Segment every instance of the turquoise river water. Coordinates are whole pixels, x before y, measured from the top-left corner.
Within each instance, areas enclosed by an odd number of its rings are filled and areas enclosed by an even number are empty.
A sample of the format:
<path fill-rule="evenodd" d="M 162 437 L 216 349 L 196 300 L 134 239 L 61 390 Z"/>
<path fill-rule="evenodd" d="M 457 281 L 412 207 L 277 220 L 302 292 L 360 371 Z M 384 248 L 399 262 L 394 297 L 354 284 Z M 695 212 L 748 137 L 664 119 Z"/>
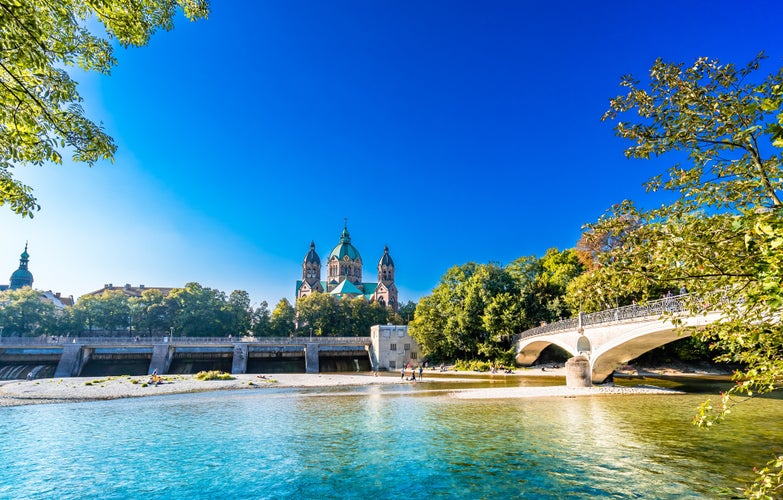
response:
<path fill-rule="evenodd" d="M 632 395 L 504 400 L 459 400 L 449 396 L 445 384 L 435 383 L 324 389 L 264 389 L 179 395 L 87 403 L 13 407 L 0 409 L 0 498 L 142 498 L 146 499 L 269 498 L 350 498 L 373 499 L 434 498 L 729 498 L 752 476 L 752 469 L 783 450 L 782 401 L 771 397 L 748 402 L 729 421 L 706 433 L 690 425 L 694 410 L 706 394 L 651 396 Z"/>

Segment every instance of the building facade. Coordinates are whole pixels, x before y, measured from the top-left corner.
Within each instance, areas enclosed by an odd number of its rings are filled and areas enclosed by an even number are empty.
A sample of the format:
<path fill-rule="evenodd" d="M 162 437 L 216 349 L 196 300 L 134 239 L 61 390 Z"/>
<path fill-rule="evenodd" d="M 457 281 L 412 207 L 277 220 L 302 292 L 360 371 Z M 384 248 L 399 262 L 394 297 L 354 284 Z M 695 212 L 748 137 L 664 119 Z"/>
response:
<path fill-rule="evenodd" d="M 416 341 L 409 335 L 408 326 L 402 325 L 375 325 L 371 327 L 372 357 L 376 370 L 397 371 L 407 366 L 416 367 L 424 363 Z"/>
<path fill-rule="evenodd" d="M 377 302 L 392 309 L 395 313 L 398 309 L 398 292 L 395 283 L 395 265 L 386 246 L 377 266 L 378 282 L 364 282 L 362 276 L 363 261 L 359 252 L 352 244 L 346 223 L 341 235 L 339 242 L 330 253 L 326 263 L 327 271 L 326 280 L 322 280 L 322 262 L 312 241 L 302 264 L 302 279 L 296 281 L 296 299 L 315 293 L 328 293 L 339 298 L 363 297 L 370 302 Z"/>
<path fill-rule="evenodd" d="M 141 297 L 146 290 L 159 290 L 165 298 L 173 289 L 172 287 L 148 287 L 142 284 L 138 286 L 133 286 L 130 284 L 126 284 L 122 286 L 116 286 L 110 283 L 108 284 L 104 284 L 103 288 L 90 292 L 85 293 L 83 296 L 89 295 L 98 297 L 102 296 L 105 292 L 112 291 L 119 291 L 129 297 Z"/>

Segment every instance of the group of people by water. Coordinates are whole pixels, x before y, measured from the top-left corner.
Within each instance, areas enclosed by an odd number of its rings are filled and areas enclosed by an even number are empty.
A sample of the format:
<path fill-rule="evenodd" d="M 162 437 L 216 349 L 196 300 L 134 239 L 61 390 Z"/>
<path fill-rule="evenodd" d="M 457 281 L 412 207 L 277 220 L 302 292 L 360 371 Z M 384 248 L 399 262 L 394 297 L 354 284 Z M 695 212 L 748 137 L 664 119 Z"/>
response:
<path fill-rule="evenodd" d="M 418 368 L 419 380 L 423 379 L 423 365 L 418 365 L 418 367 L 412 367 L 410 363 L 408 363 L 407 366 L 403 366 L 401 370 L 401 380 L 405 380 L 415 382 L 416 380 L 416 372 Z M 408 372 L 409 376 L 405 377 Z"/>

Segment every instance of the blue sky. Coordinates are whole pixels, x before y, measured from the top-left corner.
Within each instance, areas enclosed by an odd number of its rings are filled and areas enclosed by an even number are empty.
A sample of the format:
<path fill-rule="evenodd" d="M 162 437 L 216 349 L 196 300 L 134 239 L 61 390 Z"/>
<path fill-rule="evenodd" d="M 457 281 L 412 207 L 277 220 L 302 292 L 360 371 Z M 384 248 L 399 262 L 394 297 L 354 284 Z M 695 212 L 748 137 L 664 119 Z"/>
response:
<path fill-rule="evenodd" d="M 761 69 L 768 74 L 783 65 L 780 31 L 781 5 L 773 1 L 734 2 L 522 1 L 273 0 L 261 2 L 213 2 L 210 19 L 192 24 L 180 19 L 173 32 L 157 34 L 146 48 L 117 49 L 118 65 L 109 77 L 75 72 L 88 115 L 105 126 L 120 147 L 113 164 L 22 167 L 15 174 L 34 188 L 43 209 L 30 221 L 0 207 L 0 276 L 12 274 L 27 240 L 36 287 L 78 296 L 108 283 L 179 287 L 192 280 L 223 291 L 248 290 L 254 303 L 266 300 L 272 308 L 283 296 L 291 300 L 311 239 L 323 260 L 337 243 L 346 217 L 353 242 L 364 257 L 364 281 L 375 281 L 377 263 L 386 244 L 396 264 L 400 301 L 415 300 L 429 293 L 449 267 L 471 261 L 507 263 L 522 255 L 542 255 L 549 247 L 573 248 L 584 223 L 594 221 L 611 205 L 628 197 L 649 204 L 657 201 L 644 195 L 642 183 L 668 162 L 627 160 L 611 123 L 599 121 L 623 74 L 631 73 L 643 80 L 655 58 L 688 63 L 703 55 L 742 65 L 764 49 L 769 57 Z"/>

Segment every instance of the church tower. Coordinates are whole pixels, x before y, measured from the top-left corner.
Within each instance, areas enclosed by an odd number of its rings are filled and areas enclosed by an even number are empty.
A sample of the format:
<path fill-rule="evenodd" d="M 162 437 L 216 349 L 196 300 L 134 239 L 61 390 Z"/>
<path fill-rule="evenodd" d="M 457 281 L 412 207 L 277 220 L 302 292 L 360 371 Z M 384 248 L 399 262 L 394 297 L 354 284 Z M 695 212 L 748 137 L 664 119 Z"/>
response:
<path fill-rule="evenodd" d="M 395 278 L 394 273 L 395 270 L 393 261 L 389 254 L 389 250 L 388 246 L 384 246 L 384 253 L 378 264 L 378 282 L 387 285 L 393 284 Z"/>
<path fill-rule="evenodd" d="M 29 256 L 27 252 L 27 243 L 24 251 L 21 255 L 19 268 L 12 273 L 10 280 L 10 289 L 15 290 L 27 286 L 32 288 L 33 282 L 33 274 L 28 270 Z"/>
<path fill-rule="evenodd" d="M 327 291 L 331 292 L 335 288 L 346 280 L 356 286 L 359 290 L 363 290 L 362 275 L 362 259 L 357 249 L 351 243 L 351 239 L 347 227 L 347 220 L 346 224 L 341 235 L 339 244 L 333 249 L 328 259 L 327 276 Z"/>
<path fill-rule="evenodd" d="M 385 246 L 383 255 L 378 263 L 378 284 L 374 294 L 373 299 L 389 307 L 394 311 L 398 311 L 398 291 L 395 284 L 395 268 L 394 263 L 389 253 L 388 246 Z"/>
<path fill-rule="evenodd" d="M 302 266 L 302 283 L 299 288 L 297 298 L 306 296 L 312 293 L 319 293 L 324 291 L 321 282 L 321 262 L 319 257 L 315 250 L 315 244 L 311 241 L 310 249 L 304 259 Z"/>

